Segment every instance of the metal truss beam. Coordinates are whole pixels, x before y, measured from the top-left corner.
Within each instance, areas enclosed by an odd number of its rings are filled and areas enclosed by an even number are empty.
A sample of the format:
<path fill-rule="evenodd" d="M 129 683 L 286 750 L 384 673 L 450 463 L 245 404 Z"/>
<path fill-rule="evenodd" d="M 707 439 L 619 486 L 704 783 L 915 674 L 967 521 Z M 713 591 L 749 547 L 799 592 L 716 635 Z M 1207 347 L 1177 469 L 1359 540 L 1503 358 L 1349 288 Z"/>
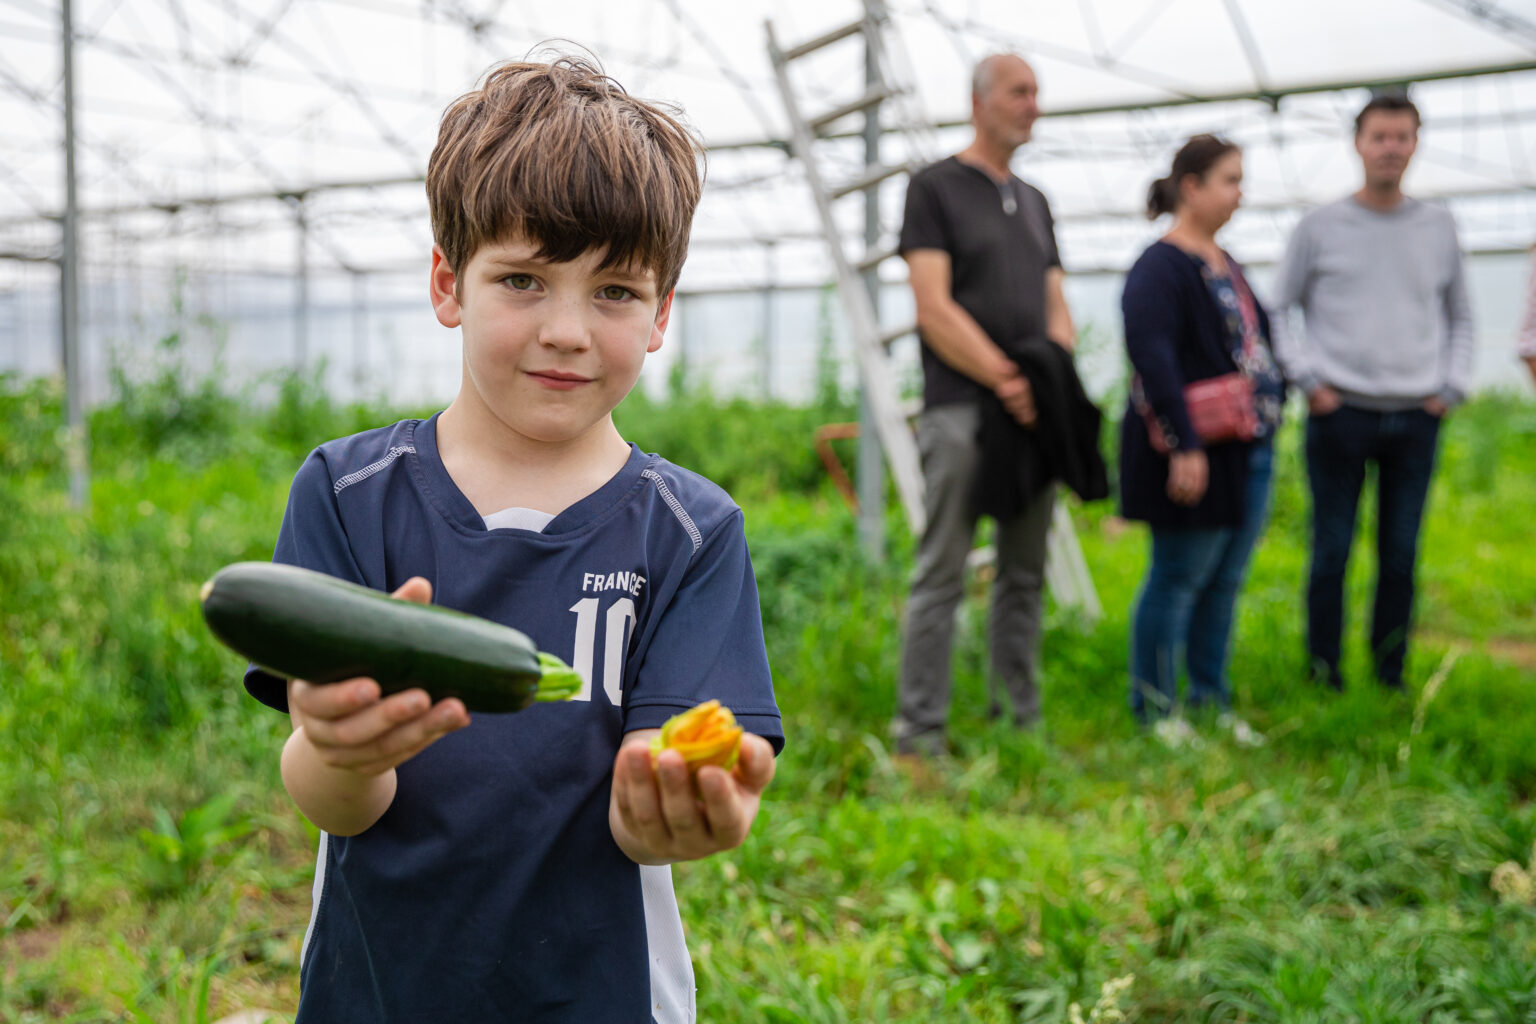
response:
<path fill-rule="evenodd" d="M 1489 65 L 1408 72 L 1397 76 L 1332 80 L 1263 89 L 1240 90 L 1208 94 L 1055 108 L 1042 111 L 1040 119 L 1066 119 L 1200 105 L 1251 102 L 1274 106 L 1287 97 L 1364 89 L 1380 89 L 1426 82 L 1464 79 L 1536 71 L 1536 60 Z M 730 140 L 709 144 L 709 151 L 725 151 L 764 148 L 788 151 L 789 142 L 783 138 Z M 969 124 L 968 120 L 939 120 L 929 127 L 936 129 L 963 127 Z M 859 132 L 835 133 L 826 137 L 856 139 L 863 137 Z"/>

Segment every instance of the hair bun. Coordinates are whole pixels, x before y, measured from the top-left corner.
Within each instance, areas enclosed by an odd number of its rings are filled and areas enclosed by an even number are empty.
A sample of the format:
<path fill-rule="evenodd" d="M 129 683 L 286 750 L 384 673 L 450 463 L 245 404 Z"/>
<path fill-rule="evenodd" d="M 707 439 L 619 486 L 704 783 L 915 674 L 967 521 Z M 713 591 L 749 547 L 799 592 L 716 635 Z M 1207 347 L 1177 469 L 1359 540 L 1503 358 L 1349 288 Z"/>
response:
<path fill-rule="evenodd" d="M 1174 180 L 1170 177 L 1162 177 L 1153 181 L 1149 187 L 1147 199 L 1147 213 L 1148 219 L 1153 220 L 1164 214 L 1173 212 L 1176 202 Z"/>

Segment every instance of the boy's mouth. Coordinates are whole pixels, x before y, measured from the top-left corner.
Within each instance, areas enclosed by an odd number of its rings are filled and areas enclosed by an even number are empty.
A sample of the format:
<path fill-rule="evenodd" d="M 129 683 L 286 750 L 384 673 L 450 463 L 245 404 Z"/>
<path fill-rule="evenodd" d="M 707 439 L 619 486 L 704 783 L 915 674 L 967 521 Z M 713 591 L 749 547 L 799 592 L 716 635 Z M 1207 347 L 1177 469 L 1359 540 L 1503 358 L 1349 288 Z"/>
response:
<path fill-rule="evenodd" d="M 570 390 L 590 382 L 591 378 L 565 371 L 552 370 L 528 371 L 529 375 L 542 385 L 549 388 L 559 390 Z"/>

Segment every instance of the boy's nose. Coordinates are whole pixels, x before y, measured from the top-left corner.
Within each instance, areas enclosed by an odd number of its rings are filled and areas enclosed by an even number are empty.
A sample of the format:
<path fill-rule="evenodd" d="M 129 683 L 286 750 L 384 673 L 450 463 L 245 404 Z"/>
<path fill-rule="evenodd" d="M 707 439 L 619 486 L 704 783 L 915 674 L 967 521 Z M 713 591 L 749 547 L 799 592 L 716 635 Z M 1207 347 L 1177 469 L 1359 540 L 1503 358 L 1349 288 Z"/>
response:
<path fill-rule="evenodd" d="M 579 351 L 590 347 L 591 341 L 590 330 L 579 310 L 568 305 L 550 311 L 550 314 L 541 326 L 539 337 L 540 344 L 565 351 Z"/>

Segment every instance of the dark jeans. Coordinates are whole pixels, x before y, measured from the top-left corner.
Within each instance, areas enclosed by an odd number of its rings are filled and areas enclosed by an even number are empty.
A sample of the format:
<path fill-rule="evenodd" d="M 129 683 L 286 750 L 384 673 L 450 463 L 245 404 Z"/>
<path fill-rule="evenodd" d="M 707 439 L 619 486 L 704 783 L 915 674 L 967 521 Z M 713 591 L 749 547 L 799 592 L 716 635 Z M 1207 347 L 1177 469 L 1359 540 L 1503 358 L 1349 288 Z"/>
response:
<path fill-rule="evenodd" d="M 1389 687 L 1402 684 L 1413 605 L 1415 568 L 1421 522 L 1435 461 L 1441 421 L 1422 409 L 1382 413 L 1343 406 L 1332 414 L 1308 418 L 1306 441 L 1307 467 L 1312 499 L 1312 556 L 1308 588 L 1308 648 L 1313 673 L 1324 682 L 1342 688 L 1340 667 L 1346 569 L 1356 525 L 1357 509 L 1368 462 L 1376 465 L 1378 493 L 1377 553 L 1378 565 L 1371 636 L 1376 678 Z"/>
<path fill-rule="evenodd" d="M 1231 705 L 1231 687 L 1227 670 L 1235 605 L 1253 550 L 1267 520 L 1273 460 L 1273 446 L 1267 442 L 1253 445 L 1245 488 L 1245 518 L 1237 527 L 1153 528 L 1151 563 L 1132 610 L 1130 665 L 1130 705 L 1138 721 L 1147 722 L 1174 712 L 1178 702 L 1178 674 L 1182 662 L 1189 675 L 1188 708 L 1210 707 L 1224 711 Z"/>

